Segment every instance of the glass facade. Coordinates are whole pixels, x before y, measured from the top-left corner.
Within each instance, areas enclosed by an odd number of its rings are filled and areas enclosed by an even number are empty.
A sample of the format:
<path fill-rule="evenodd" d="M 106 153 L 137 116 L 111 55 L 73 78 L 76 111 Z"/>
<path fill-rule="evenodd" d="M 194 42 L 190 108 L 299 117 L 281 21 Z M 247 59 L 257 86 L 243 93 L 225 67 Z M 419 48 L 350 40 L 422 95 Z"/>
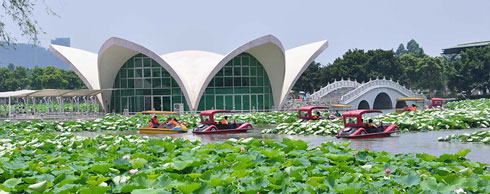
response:
<path fill-rule="evenodd" d="M 261 63 L 254 57 L 247 53 L 242 53 L 231 60 L 216 74 L 207 87 L 202 97 L 199 102 L 198 111 L 210 109 L 217 109 L 234 110 L 239 112 L 258 111 L 263 111 L 273 109 L 273 98 L 269 78 Z"/>
<path fill-rule="evenodd" d="M 111 103 L 111 111 L 119 112 L 123 112 L 124 109 L 128 109 L 131 112 L 140 112 L 146 110 L 162 110 L 164 111 L 173 110 L 174 104 L 179 103 L 183 103 L 186 111 L 188 111 L 187 103 L 183 94 L 178 84 L 162 66 L 150 58 L 142 54 L 137 54 L 124 63 L 124 64 L 119 71 L 114 82 Z"/>

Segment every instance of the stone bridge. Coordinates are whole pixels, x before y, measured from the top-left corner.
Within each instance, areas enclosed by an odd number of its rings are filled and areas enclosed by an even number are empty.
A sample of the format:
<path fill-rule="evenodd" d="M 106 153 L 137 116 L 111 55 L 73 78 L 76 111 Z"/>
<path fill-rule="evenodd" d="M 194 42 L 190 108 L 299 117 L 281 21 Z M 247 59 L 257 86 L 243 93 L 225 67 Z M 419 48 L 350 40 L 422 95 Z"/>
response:
<path fill-rule="evenodd" d="M 359 83 L 355 81 L 347 80 L 336 81 L 329 84 L 311 95 L 310 99 L 313 103 L 330 104 L 338 103 L 351 105 L 353 109 L 390 109 L 404 107 L 407 103 L 400 101 L 397 105 L 396 98 L 403 97 L 421 97 L 425 99 L 425 95 L 421 94 L 415 93 L 396 82 L 384 78 L 382 79 L 370 80 L 369 82 L 363 83 Z"/>

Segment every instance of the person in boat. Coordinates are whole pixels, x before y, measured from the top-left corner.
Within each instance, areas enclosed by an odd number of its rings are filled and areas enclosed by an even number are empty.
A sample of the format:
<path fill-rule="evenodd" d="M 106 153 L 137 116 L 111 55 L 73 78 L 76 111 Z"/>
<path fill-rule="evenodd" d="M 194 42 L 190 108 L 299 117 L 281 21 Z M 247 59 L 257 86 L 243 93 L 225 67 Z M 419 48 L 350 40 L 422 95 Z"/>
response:
<path fill-rule="evenodd" d="M 404 111 L 411 111 L 410 107 L 407 105 L 404 107 Z"/>
<path fill-rule="evenodd" d="M 370 119 L 368 121 L 368 127 L 376 127 L 373 123 L 373 121 L 374 120 Z"/>
<path fill-rule="evenodd" d="M 335 117 L 341 117 L 342 115 L 338 112 L 340 111 L 336 110 L 335 115 Z"/>
<path fill-rule="evenodd" d="M 224 118 L 220 123 L 220 124 L 224 124 L 227 125 L 228 123 L 227 119 L 229 118 L 226 116 Z"/>
<path fill-rule="evenodd" d="M 411 111 L 416 111 L 417 109 L 415 104 L 412 104 Z"/>
<path fill-rule="evenodd" d="M 160 125 L 157 119 L 157 116 L 155 115 L 150 119 L 149 125 L 150 127 L 155 128 L 156 128 Z"/>
<path fill-rule="evenodd" d="M 315 116 L 313 116 L 313 119 L 321 119 L 321 115 L 319 111 L 317 111 Z"/>
<path fill-rule="evenodd" d="M 169 116 L 168 121 L 167 123 L 162 123 L 162 126 L 160 127 L 167 128 L 174 128 L 177 124 L 177 123 L 171 116 L 170 118 Z"/>

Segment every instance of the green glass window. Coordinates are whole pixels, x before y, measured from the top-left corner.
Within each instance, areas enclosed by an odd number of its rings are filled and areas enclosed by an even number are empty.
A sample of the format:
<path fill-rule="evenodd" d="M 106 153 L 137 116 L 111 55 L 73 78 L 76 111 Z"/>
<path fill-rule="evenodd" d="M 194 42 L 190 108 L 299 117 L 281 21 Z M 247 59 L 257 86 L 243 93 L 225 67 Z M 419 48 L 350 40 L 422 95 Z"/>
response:
<path fill-rule="evenodd" d="M 182 103 L 187 104 L 178 85 L 168 72 L 155 61 L 142 54 L 137 54 L 124 63 L 118 73 L 114 82 L 111 101 L 111 110 L 118 112 L 122 112 L 124 108 L 129 108 L 131 112 L 147 109 L 162 110 L 162 108 L 168 111 L 172 111 L 174 103 Z M 185 106 L 184 110 L 188 110 L 188 106 Z"/>
<path fill-rule="evenodd" d="M 161 73 L 160 68 L 153 68 L 152 71 L 152 76 L 155 77 L 160 77 Z"/>
<path fill-rule="evenodd" d="M 146 57 L 144 59 L 144 67 L 151 67 L 151 65 L 150 58 Z"/>
<path fill-rule="evenodd" d="M 140 58 L 135 58 L 134 61 L 135 64 L 133 65 L 136 67 L 142 67 L 142 59 Z"/>
<path fill-rule="evenodd" d="M 205 90 L 205 95 L 202 96 L 199 102 L 198 110 L 203 110 L 213 108 L 223 108 L 228 110 L 243 111 L 249 111 L 253 109 L 260 111 L 272 109 L 273 102 L 269 96 L 272 96 L 269 80 L 267 74 L 262 65 L 251 55 L 247 53 L 242 53 L 231 60 L 217 73 Z"/>
<path fill-rule="evenodd" d="M 151 69 L 144 69 L 144 77 L 148 78 L 151 77 Z"/>
<path fill-rule="evenodd" d="M 142 76 L 142 69 L 135 69 L 135 78 L 141 78 Z"/>
<path fill-rule="evenodd" d="M 134 78 L 134 70 L 132 69 L 128 69 L 128 78 Z"/>

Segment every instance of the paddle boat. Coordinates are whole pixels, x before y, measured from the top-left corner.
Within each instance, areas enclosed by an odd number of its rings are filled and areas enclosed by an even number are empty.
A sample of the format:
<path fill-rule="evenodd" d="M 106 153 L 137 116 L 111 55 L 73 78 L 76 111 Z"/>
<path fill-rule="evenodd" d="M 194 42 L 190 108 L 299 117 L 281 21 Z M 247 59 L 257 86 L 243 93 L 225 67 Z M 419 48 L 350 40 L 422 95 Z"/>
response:
<path fill-rule="evenodd" d="M 395 112 L 398 113 L 402 113 L 408 111 L 412 111 L 410 107 L 409 105 L 408 107 L 407 100 L 408 102 L 412 102 L 415 103 L 411 105 L 413 105 L 420 104 L 418 105 L 424 107 L 424 103 L 425 99 L 420 97 L 399 97 L 401 98 L 396 98 L 396 107 Z"/>
<path fill-rule="evenodd" d="M 193 129 L 193 133 L 198 134 L 207 134 L 230 133 L 236 133 L 247 132 L 247 130 L 252 129 L 253 129 L 253 125 L 252 124 L 248 122 L 238 123 L 234 121 L 232 122 L 228 122 L 228 124 L 223 124 L 220 122 L 216 122 L 214 119 L 215 114 L 220 113 L 233 113 L 233 111 L 225 110 L 208 110 L 200 112 L 200 116 L 201 120 L 201 124 L 196 127 Z"/>
<path fill-rule="evenodd" d="M 363 120 L 362 116 L 367 113 L 382 113 L 378 110 L 353 110 L 351 111 L 344 112 L 343 116 L 344 128 L 335 136 L 338 138 L 371 138 L 386 137 L 391 135 L 391 134 L 399 131 L 399 127 L 395 124 L 383 123 L 380 122 L 377 126 L 371 122 L 365 123 Z"/>
<path fill-rule="evenodd" d="M 443 104 L 443 99 L 441 98 L 434 98 L 430 99 L 432 100 L 432 108 L 435 109 L 444 109 Z"/>
<path fill-rule="evenodd" d="M 321 119 L 334 119 L 336 118 L 329 116 L 331 115 L 327 113 L 321 114 L 319 110 L 329 110 L 329 108 L 328 107 L 320 106 L 308 106 L 304 107 L 300 107 L 298 110 L 299 117 L 300 121 L 318 120 Z"/>
<path fill-rule="evenodd" d="M 144 126 L 139 128 L 139 133 L 142 134 L 167 134 L 186 133 L 188 128 L 184 125 L 186 124 L 178 123 L 172 128 L 167 127 L 166 128 L 164 124 L 157 127 L 148 126 Z M 144 111 L 141 113 L 145 114 L 164 115 L 174 115 L 178 114 L 176 112 L 164 111 Z"/>

